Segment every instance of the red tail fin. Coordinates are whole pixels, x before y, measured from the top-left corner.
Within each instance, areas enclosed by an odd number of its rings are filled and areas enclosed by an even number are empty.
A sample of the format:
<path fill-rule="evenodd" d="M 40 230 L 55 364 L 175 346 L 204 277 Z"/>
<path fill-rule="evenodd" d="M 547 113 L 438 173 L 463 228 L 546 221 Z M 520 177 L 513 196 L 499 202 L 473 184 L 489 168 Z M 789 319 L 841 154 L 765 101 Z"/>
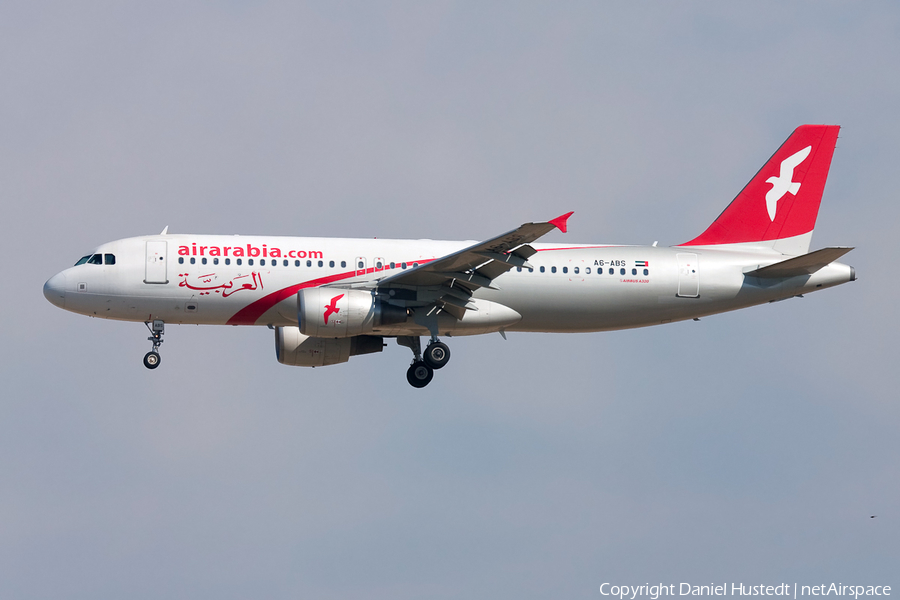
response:
<path fill-rule="evenodd" d="M 687 246 L 766 242 L 774 248 L 774 241 L 801 236 L 813 231 L 840 126 L 804 125 L 797 128 L 716 220 L 700 236 L 682 245 Z M 806 249 L 798 248 L 802 253 L 807 251 L 809 243 L 807 239 Z"/>

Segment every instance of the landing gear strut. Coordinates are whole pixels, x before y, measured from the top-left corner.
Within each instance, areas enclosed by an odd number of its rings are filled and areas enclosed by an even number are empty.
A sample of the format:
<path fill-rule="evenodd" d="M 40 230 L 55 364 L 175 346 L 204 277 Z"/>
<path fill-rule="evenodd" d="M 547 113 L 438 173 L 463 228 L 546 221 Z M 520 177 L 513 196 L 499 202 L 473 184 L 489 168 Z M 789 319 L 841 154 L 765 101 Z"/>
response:
<path fill-rule="evenodd" d="M 434 375 L 434 370 L 442 368 L 448 363 L 450 356 L 449 347 L 433 336 L 423 355 L 419 336 L 402 336 L 397 338 L 398 344 L 410 348 L 414 356 L 413 361 L 407 372 L 407 380 L 413 387 L 422 388 L 430 383 Z"/>
<path fill-rule="evenodd" d="M 164 322 L 161 320 L 154 320 L 151 326 L 151 322 L 144 322 L 151 334 L 147 339 L 152 342 L 152 350 L 145 355 L 143 361 L 145 367 L 149 369 L 154 369 L 158 367 L 161 361 L 161 358 L 158 351 L 160 346 L 163 342 L 164 328 Z"/>

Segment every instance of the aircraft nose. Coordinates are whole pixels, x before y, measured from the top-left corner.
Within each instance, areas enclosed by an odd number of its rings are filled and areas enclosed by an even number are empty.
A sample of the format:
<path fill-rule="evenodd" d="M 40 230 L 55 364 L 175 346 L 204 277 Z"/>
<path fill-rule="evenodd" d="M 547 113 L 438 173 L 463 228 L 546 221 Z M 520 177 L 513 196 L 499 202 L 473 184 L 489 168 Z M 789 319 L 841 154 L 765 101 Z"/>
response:
<path fill-rule="evenodd" d="M 65 308 L 65 300 L 66 278 L 63 273 L 58 273 L 49 279 L 43 286 L 43 293 L 46 299 L 51 303 L 60 308 Z"/>

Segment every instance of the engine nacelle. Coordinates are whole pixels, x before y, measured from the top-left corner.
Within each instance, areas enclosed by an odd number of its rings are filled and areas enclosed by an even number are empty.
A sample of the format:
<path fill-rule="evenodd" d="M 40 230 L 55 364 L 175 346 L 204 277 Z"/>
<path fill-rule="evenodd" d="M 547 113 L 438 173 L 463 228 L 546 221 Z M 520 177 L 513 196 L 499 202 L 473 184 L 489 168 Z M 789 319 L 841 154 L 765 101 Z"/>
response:
<path fill-rule="evenodd" d="M 372 332 L 377 327 L 405 323 L 408 317 L 406 309 L 385 303 L 369 291 L 319 287 L 301 290 L 298 294 L 298 320 L 300 332 L 310 337 L 333 338 L 347 338 Z"/>
<path fill-rule="evenodd" d="M 292 366 L 325 366 L 347 362 L 351 356 L 383 351 L 383 338 L 378 336 L 362 336 L 338 339 L 310 337 L 302 334 L 298 327 L 275 327 L 276 356 L 280 363 Z"/>

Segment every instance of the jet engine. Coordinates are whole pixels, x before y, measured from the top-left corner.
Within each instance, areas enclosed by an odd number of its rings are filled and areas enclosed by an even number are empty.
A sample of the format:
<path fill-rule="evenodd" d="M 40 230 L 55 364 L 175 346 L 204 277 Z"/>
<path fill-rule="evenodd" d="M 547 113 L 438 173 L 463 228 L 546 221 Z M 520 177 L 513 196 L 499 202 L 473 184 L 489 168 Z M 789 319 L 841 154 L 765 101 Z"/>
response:
<path fill-rule="evenodd" d="M 406 309 L 386 303 L 369 291 L 319 287 L 301 290 L 298 294 L 298 315 L 299 329 L 302 334 L 312 337 L 335 338 L 346 338 L 369 333 L 378 327 L 405 323 L 408 317 Z"/>
<path fill-rule="evenodd" d="M 383 338 L 379 336 L 361 336 L 345 338 L 326 338 L 310 337 L 301 333 L 299 327 L 275 327 L 276 356 L 280 363 L 292 366 L 325 366 L 347 362 L 351 356 L 383 351 Z"/>

